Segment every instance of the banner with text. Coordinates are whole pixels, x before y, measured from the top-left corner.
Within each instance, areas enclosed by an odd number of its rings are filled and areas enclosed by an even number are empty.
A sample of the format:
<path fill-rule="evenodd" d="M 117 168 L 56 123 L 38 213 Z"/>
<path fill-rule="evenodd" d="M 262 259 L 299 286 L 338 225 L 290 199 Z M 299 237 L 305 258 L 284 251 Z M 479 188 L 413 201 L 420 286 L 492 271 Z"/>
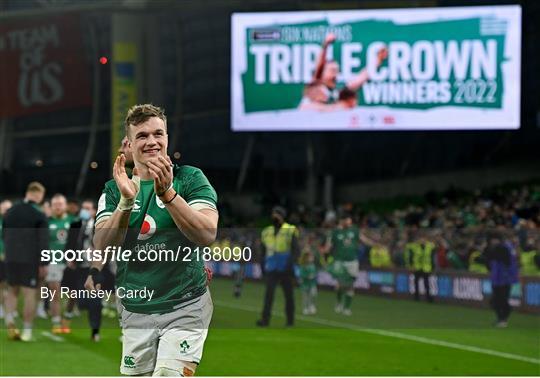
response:
<path fill-rule="evenodd" d="M 485 307 L 489 307 L 492 296 L 492 287 L 488 274 L 480 274 L 463 271 L 453 271 L 449 270 L 432 274 L 429 279 L 430 293 L 441 303 L 470 304 Z M 389 268 L 379 269 L 362 267 L 359 272 L 354 283 L 354 287 L 358 293 L 366 293 L 397 298 L 406 298 L 413 299 L 415 291 L 414 280 L 414 274 L 406 269 L 398 268 Z M 514 307 L 527 312 L 540 313 L 540 276 L 522 276 L 519 283 L 512 285 L 509 302 Z M 216 276 L 234 277 L 238 280 L 242 279 L 263 280 L 263 273 L 258 263 L 208 262 L 207 265 Z M 319 269 L 317 276 L 317 284 L 322 287 L 336 287 L 337 281 L 327 270 Z M 425 295 L 424 283 L 420 279 L 419 286 L 419 294 Z"/>
<path fill-rule="evenodd" d="M 320 12 L 240 13 L 232 15 L 231 107 L 232 127 L 233 131 L 338 130 L 489 129 L 515 129 L 520 127 L 520 76 L 521 8 L 517 6 L 334 11 Z"/>
<path fill-rule="evenodd" d="M 0 117 L 15 117 L 35 113 L 48 112 L 68 108 L 90 105 L 91 101 L 88 75 L 89 71 L 85 63 L 79 16 L 71 14 L 44 19 L 38 18 L 26 21 L 7 22 L 0 26 Z"/>

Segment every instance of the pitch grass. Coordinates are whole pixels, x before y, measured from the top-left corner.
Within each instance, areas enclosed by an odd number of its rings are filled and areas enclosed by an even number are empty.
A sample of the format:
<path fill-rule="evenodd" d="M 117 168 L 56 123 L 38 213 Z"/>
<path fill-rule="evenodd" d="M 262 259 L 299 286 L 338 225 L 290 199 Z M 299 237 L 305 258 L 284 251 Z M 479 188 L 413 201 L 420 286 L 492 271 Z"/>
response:
<path fill-rule="evenodd" d="M 284 328 L 283 301 L 281 291 L 276 293 L 275 313 L 270 328 L 260 329 L 254 326 L 262 304 L 263 285 L 256 283 L 246 283 L 241 299 L 232 298 L 232 281 L 215 279 L 211 285 L 215 306 L 212 324 L 206 344 L 203 359 L 196 375 L 455 375 L 540 375 L 540 365 L 533 360 L 540 360 L 540 316 L 513 313 L 507 329 L 492 329 L 493 313 L 487 310 L 356 295 L 353 304 L 353 316 L 347 317 L 333 313 L 334 295 L 330 292 L 321 292 L 318 299 L 319 313 L 315 316 L 298 316 L 296 328 Z M 38 320 L 34 334 L 36 341 L 29 343 L 7 341 L 4 327 L 0 331 L 0 375 L 60 375 L 67 376 L 90 375 L 118 375 L 121 355 L 120 333 L 116 319 L 104 319 L 101 343 L 90 342 L 85 313 L 73 322 L 73 334 L 60 336 L 62 341 L 54 341 L 42 333 L 49 331 L 49 322 Z M 398 335 L 413 335 L 436 342 L 443 341 L 480 348 L 487 354 L 404 339 Z M 397 332 L 398 338 L 366 332 L 365 328 Z M 493 356 L 491 351 L 508 353 L 510 357 Z M 514 356 L 531 358 L 534 362 L 515 360 Z M 297 292 L 297 313 L 300 313 L 300 293 Z"/>

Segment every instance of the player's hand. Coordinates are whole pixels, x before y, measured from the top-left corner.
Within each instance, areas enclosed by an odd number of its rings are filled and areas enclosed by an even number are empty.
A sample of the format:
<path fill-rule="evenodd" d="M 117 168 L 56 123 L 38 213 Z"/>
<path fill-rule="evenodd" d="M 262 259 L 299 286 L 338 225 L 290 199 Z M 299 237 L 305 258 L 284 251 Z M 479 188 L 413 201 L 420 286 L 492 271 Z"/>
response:
<path fill-rule="evenodd" d="M 324 41 L 324 45 L 328 46 L 330 44 L 336 41 L 336 37 L 334 33 L 330 33 L 326 35 L 326 37 Z"/>
<path fill-rule="evenodd" d="M 210 268 L 205 266 L 204 268 L 206 275 L 207 279 L 206 281 L 206 285 L 209 286 L 209 285 L 212 280 L 213 276 L 213 272 Z"/>
<path fill-rule="evenodd" d="M 173 177 L 172 160 L 168 157 L 159 156 L 151 159 L 147 162 L 148 169 L 150 173 L 154 180 L 154 188 L 156 195 L 161 196 L 172 186 Z"/>
<path fill-rule="evenodd" d="M 122 196 L 126 199 L 134 199 L 137 195 L 139 190 L 139 186 L 137 185 L 138 173 L 137 168 L 133 168 L 133 179 L 130 179 L 127 175 L 125 167 L 126 158 L 124 154 L 120 154 L 116 159 L 113 168 L 113 176 L 119 190 Z"/>
<path fill-rule="evenodd" d="M 386 47 L 382 47 L 377 53 L 377 59 L 378 65 L 380 65 L 387 59 L 388 55 L 388 50 Z"/>
<path fill-rule="evenodd" d="M 96 290 L 92 276 L 89 275 L 86 280 L 84 286 L 85 289 L 91 291 L 92 291 Z"/>
<path fill-rule="evenodd" d="M 90 269 L 89 274 L 86 281 L 84 286 L 87 290 L 91 291 L 100 290 L 102 285 L 104 281 L 104 276 L 102 272 L 98 269 L 94 267 Z"/>

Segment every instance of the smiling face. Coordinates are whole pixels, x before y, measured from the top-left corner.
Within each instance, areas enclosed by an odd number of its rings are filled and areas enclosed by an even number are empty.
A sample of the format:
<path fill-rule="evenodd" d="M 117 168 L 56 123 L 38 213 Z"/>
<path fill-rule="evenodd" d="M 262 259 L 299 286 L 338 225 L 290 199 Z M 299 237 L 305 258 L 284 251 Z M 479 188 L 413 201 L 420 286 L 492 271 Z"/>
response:
<path fill-rule="evenodd" d="M 164 121 L 157 117 L 149 117 L 146 121 L 136 125 L 130 125 L 129 130 L 130 148 L 133 155 L 133 160 L 137 163 L 144 165 L 152 158 L 160 156 L 167 157 L 168 137 L 166 127 Z"/>
<path fill-rule="evenodd" d="M 122 140 L 121 145 L 118 151 L 119 153 L 123 153 L 125 155 L 126 159 L 126 163 L 131 164 L 133 164 L 133 156 L 130 147 L 130 142 L 127 136 L 125 136 Z"/>
<path fill-rule="evenodd" d="M 64 215 L 67 211 L 67 202 L 65 197 L 61 195 L 55 195 L 51 200 L 51 208 L 53 217 L 60 218 L 64 216 Z"/>

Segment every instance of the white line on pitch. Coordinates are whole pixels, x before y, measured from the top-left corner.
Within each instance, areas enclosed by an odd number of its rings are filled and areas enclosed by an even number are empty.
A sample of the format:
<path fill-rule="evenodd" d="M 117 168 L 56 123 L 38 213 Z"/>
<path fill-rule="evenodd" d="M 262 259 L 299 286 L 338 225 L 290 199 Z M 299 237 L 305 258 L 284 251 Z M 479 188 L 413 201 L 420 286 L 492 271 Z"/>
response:
<path fill-rule="evenodd" d="M 345 328 L 360 332 L 396 338 L 433 345 L 446 347 L 464 351 L 474 352 L 498 357 L 536 364 L 540 364 L 540 359 L 533 358 L 499 351 L 467 345 L 450 342 L 402 333 L 401 332 L 389 331 L 378 329 L 362 328 L 349 323 L 339 322 L 315 317 L 297 316 L 299 320 L 340 328 Z M 233 305 L 219 301 L 213 303 L 219 306 L 253 312 L 259 312 L 261 310 L 252 306 L 240 305 Z M 272 315 L 277 316 L 283 316 L 283 314 L 273 312 Z"/>
<path fill-rule="evenodd" d="M 65 339 L 59 336 L 57 336 L 53 334 L 52 333 L 47 331 L 43 331 L 42 333 L 41 331 L 41 335 L 52 340 L 56 342 L 64 342 L 65 340 Z"/>

